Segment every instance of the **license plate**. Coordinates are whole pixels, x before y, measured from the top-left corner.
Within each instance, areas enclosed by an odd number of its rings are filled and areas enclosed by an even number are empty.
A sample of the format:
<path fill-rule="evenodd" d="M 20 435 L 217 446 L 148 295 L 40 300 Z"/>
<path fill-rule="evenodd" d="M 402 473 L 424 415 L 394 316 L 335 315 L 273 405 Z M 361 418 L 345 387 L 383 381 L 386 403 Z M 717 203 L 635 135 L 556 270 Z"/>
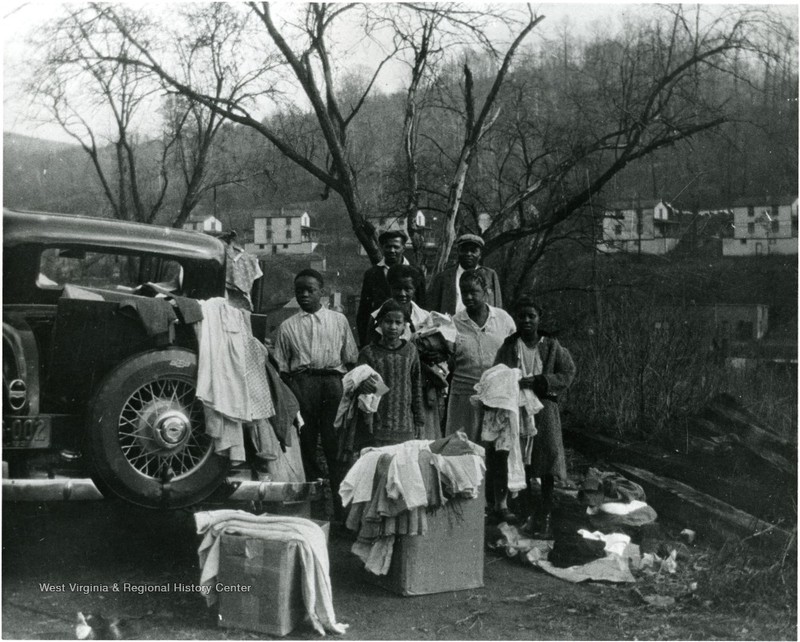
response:
<path fill-rule="evenodd" d="M 43 417 L 16 417 L 3 419 L 3 446 L 10 449 L 31 448 L 49 448 L 51 443 L 51 419 L 48 415 Z"/>

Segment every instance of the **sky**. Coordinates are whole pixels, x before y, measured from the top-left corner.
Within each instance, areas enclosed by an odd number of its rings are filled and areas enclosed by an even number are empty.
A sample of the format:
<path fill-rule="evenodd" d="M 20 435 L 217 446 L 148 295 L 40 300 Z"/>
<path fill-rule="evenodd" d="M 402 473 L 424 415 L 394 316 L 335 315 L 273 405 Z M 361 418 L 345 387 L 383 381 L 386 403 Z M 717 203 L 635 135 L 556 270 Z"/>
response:
<path fill-rule="evenodd" d="M 26 42 L 28 35 L 45 21 L 58 13 L 63 3 L 47 0 L 36 0 L 25 2 L 4 2 L 2 7 L 3 77 L 2 91 L 3 131 L 28 135 L 48 139 L 74 142 L 54 123 L 44 124 L 32 120 L 30 106 L 21 89 L 21 83 L 30 73 L 31 52 Z M 566 25 L 577 33 L 588 30 L 599 20 L 615 21 L 628 12 L 637 10 L 636 3 L 586 3 L 533 3 L 537 13 L 545 15 L 545 19 L 537 30 L 536 36 L 552 34 Z M 377 85 L 381 91 L 391 91 L 400 88 L 399 75 L 389 68 Z M 778 9 L 789 13 L 797 19 L 797 4 L 786 4 Z M 136 2 L 126 1 L 127 6 L 136 6 Z"/>
<path fill-rule="evenodd" d="M 3 131 L 62 141 L 75 142 L 55 123 L 43 124 L 31 118 L 32 111 L 29 101 L 20 87 L 30 72 L 31 53 L 26 39 L 32 31 L 57 14 L 63 3 L 46 0 L 21 1 L 3 2 L 2 15 L 3 62 Z M 625 4 L 610 5 L 602 3 L 582 3 L 578 4 L 534 4 L 538 11 L 547 16 L 541 27 L 553 28 L 567 21 L 571 25 L 584 25 L 603 16 L 618 16 L 626 10 Z M 382 91 L 391 91 L 399 88 L 398 74 L 390 68 L 383 73 L 377 88 Z M 137 2 L 125 1 L 127 6 L 136 6 Z"/>

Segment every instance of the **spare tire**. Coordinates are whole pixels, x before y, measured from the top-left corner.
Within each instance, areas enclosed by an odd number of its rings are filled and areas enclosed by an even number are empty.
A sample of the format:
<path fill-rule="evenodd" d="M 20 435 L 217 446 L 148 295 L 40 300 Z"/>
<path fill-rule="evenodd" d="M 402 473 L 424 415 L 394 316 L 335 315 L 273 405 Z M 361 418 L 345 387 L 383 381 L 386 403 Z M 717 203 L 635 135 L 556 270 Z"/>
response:
<path fill-rule="evenodd" d="M 108 490 L 125 500 L 149 508 L 181 508 L 204 500 L 223 482 L 228 469 L 229 461 L 214 454 L 212 439 L 206 435 L 202 402 L 196 399 L 197 358 L 195 353 L 180 347 L 139 354 L 124 361 L 105 378 L 94 394 L 88 408 L 87 444 L 92 467 L 98 486 L 104 493 Z"/>

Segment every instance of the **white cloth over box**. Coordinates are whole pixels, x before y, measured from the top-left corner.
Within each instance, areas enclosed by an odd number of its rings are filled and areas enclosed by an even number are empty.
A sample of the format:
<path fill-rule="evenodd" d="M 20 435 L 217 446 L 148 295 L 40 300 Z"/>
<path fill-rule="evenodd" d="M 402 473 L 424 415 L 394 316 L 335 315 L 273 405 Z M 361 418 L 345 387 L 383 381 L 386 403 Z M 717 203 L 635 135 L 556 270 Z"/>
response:
<path fill-rule="evenodd" d="M 198 551 L 201 574 L 200 585 L 212 587 L 219 570 L 221 536 L 225 533 L 274 541 L 297 542 L 302 570 L 301 579 L 303 597 L 307 614 L 318 633 L 324 635 L 326 630 L 341 634 L 346 631 L 347 625 L 337 623 L 334 611 L 329 570 L 329 559 L 325 534 L 317 524 L 304 518 L 272 515 L 256 515 L 240 510 L 201 511 L 194 515 L 197 532 L 204 536 Z M 209 604 L 216 602 L 216 595 L 212 590 L 207 597 Z"/>

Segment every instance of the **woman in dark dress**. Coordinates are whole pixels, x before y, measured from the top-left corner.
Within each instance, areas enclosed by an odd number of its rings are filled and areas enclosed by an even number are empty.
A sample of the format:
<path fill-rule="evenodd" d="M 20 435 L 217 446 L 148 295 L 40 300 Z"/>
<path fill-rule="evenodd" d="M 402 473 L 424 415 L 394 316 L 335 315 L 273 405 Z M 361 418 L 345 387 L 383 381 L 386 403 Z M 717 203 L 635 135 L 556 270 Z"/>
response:
<path fill-rule="evenodd" d="M 530 469 L 525 471 L 528 484 L 533 477 L 541 478 L 541 502 L 531 517 L 528 529 L 543 538 L 550 538 L 552 534 L 551 526 L 554 483 L 556 477 L 566 481 L 566 468 L 558 402 L 559 396 L 567 390 L 575 377 L 576 369 L 570 353 L 554 338 L 539 335 L 541 309 L 530 296 L 521 296 L 514 305 L 514 315 L 517 331 L 505 340 L 496 355 L 495 364 L 503 364 L 512 368 L 519 368 L 524 372 L 519 386 L 531 388 L 545 407 L 534 416 L 537 433 L 534 437 Z"/>

